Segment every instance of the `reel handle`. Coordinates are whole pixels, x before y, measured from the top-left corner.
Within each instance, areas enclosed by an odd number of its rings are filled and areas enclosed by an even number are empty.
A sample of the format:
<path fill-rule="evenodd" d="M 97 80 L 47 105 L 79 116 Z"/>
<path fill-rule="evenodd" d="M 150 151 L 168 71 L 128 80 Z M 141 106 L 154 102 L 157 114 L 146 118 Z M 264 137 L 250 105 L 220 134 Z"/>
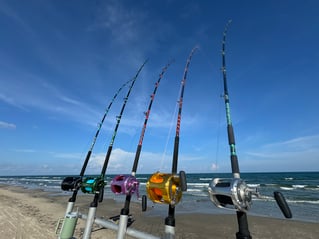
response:
<path fill-rule="evenodd" d="M 182 192 L 183 190 L 183 192 L 187 191 L 187 182 L 186 175 L 185 171 L 180 171 L 179 174 L 180 182 L 180 186 Z"/>
<path fill-rule="evenodd" d="M 143 212 L 147 210 L 147 196 L 146 195 L 142 195 L 142 210 Z"/>
<path fill-rule="evenodd" d="M 292 214 L 290 209 L 287 203 L 285 198 L 281 192 L 275 191 L 274 193 L 274 197 L 277 203 L 277 204 L 281 210 L 283 214 L 286 218 L 292 218 Z"/>
<path fill-rule="evenodd" d="M 100 190 L 99 195 L 99 202 L 100 204 L 103 200 L 104 196 L 104 188 L 103 186 Z"/>

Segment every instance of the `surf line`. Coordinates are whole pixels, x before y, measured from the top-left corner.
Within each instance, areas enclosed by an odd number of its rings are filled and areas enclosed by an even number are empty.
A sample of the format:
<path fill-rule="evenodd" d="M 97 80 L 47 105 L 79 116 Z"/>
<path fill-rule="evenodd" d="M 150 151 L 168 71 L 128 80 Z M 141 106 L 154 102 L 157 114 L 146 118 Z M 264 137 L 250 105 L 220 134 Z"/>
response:
<path fill-rule="evenodd" d="M 114 177 L 111 182 L 111 189 L 113 193 L 126 195 L 124 206 L 121 210 L 120 214 L 119 223 L 119 227 L 117 237 L 119 239 L 123 239 L 126 233 L 129 214 L 131 198 L 134 193 L 136 193 L 138 199 L 140 199 L 139 194 L 139 182 L 135 177 L 137 170 L 145 132 L 150 115 L 153 103 L 157 90 L 164 75 L 168 67 L 170 66 L 171 62 L 169 62 L 162 70 L 156 83 L 153 92 L 150 96 L 150 100 L 147 111 L 143 113 L 145 113 L 145 118 L 141 133 L 137 147 L 134 161 L 132 169 L 131 175 L 126 175 L 122 174 Z M 144 194 L 142 197 L 142 210 L 145 211 L 146 209 L 146 197 Z"/>
<path fill-rule="evenodd" d="M 179 105 L 174 146 L 172 165 L 172 169 L 171 173 L 165 173 L 157 172 L 152 175 L 148 180 L 146 184 L 146 189 L 148 198 L 155 203 L 168 204 L 168 215 L 165 219 L 165 238 L 175 238 L 175 206 L 178 204 L 182 197 L 182 192 L 187 190 L 186 175 L 184 171 L 180 171 L 177 175 L 178 158 L 179 144 L 180 134 L 181 116 L 183 103 L 184 89 L 185 87 L 188 69 L 193 55 L 198 48 L 199 47 L 194 47 L 191 52 L 187 60 L 186 66 L 184 72 L 183 78 L 181 82 L 180 97 L 179 95 L 178 107 Z"/>
<path fill-rule="evenodd" d="M 228 179 L 216 178 L 210 183 L 208 190 L 212 201 L 217 207 L 231 209 L 236 211 L 239 232 L 236 233 L 236 239 L 250 239 L 252 238 L 248 227 L 247 212 L 251 207 L 253 195 L 262 199 L 257 187 L 248 187 L 244 180 L 240 179 L 240 175 L 238 159 L 236 152 L 234 132 L 230 115 L 230 109 L 229 98 L 226 75 L 225 50 L 226 37 L 228 28 L 231 23 L 231 20 L 229 20 L 223 32 L 222 49 L 222 66 L 221 70 L 223 75 L 224 95 L 223 95 L 225 103 L 227 127 L 228 142 L 230 149 L 230 155 L 231 167 L 233 178 Z M 279 192 L 274 192 L 274 197 L 279 207 L 286 218 L 291 218 L 292 216 L 290 209 L 283 195 Z"/>

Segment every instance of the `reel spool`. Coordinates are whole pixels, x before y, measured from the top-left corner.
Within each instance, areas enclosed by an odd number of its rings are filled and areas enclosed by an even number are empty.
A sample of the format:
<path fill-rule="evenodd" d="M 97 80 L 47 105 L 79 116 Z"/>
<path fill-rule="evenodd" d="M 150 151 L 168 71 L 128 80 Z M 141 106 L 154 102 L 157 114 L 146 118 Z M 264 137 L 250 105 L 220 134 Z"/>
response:
<path fill-rule="evenodd" d="M 82 178 L 80 177 L 67 177 L 62 181 L 61 185 L 61 189 L 64 191 L 73 191 L 79 189 L 80 185 L 81 187 Z"/>
<path fill-rule="evenodd" d="M 182 197 L 182 191 L 187 191 L 186 184 L 186 179 L 185 172 L 181 171 L 180 175 L 162 173 L 158 172 L 152 175 L 149 179 L 146 184 L 146 188 L 147 194 L 149 199 L 156 203 L 160 203 L 169 204 L 173 206 L 178 204 Z"/>
<path fill-rule="evenodd" d="M 211 183 L 208 189 L 210 196 L 210 198 L 215 205 L 220 208 L 224 208 L 234 210 L 244 211 L 248 211 L 252 204 L 252 195 L 259 196 L 257 188 L 248 187 L 246 183 L 242 179 L 238 178 L 228 178 L 230 179 L 215 178 Z"/>
<path fill-rule="evenodd" d="M 101 188 L 103 189 L 105 185 L 105 183 L 103 179 L 101 177 L 95 178 L 94 178 L 89 177 L 84 179 L 81 185 L 81 190 L 83 193 L 96 194 L 94 193 L 99 192 Z"/>
<path fill-rule="evenodd" d="M 112 179 L 111 184 L 111 189 L 113 193 L 118 194 L 131 195 L 135 193 L 136 192 L 138 199 L 139 197 L 139 183 L 137 179 L 134 176 L 130 175 L 118 175 Z"/>

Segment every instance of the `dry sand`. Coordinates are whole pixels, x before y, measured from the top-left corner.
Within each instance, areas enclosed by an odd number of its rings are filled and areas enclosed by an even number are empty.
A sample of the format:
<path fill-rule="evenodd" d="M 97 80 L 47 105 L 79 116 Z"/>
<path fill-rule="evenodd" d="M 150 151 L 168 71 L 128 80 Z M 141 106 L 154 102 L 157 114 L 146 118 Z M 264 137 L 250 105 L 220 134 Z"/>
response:
<path fill-rule="evenodd" d="M 33 190 L 0 185 L 0 239 L 44 239 L 59 238 L 54 232 L 59 218 L 63 217 L 69 196 L 50 196 L 48 192 L 44 192 L 40 190 Z M 234 239 L 237 228 L 236 216 L 232 215 L 189 214 L 188 214 L 176 214 L 176 239 L 192 239 L 217 238 Z M 249 222 L 249 229 L 254 239 L 292 239 L 296 238 L 311 239 L 319 239 L 319 223 L 300 222 L 292 220 L 276 219 L 248 216 Z M 132 228 L 158 236 L 163 236 L 164 223 L 164 217 L 151 216 L 141 212 L 140 205 L 132 203 L 131 208 L 131 212 L 135 220 L 131 227 Z M 111 216 L 118 215 L 123 205 L 110 199 L 106 199 L 98 206 L 97 217 L 109 218 Z M 116 238 L 116 232 L 109 229 L 102 228 L 95 226 L 91 236 L 92 239 L 101 239 Z M 92 199 L 92 195 L 79 195 L 77 199 L 76 205 L 81 213 L 87 213 L 89 203 Z M 85 220 L 79 219 L 74 237 L 81 238 L 85 225 Z M 125 238 L 132 238 L 128 236 Z"/>

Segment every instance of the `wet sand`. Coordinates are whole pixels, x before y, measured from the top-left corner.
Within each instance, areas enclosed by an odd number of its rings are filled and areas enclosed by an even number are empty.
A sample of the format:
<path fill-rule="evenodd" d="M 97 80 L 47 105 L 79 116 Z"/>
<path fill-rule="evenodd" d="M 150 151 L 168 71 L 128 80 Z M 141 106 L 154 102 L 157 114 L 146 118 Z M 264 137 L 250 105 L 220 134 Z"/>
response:
<path fill-rule="evenodd" d="M 64 216 L 69 196 L 53 196 L 48 192 L 44 192 L 41 190 L 33 190 L 10 186 L 0 185 L 0 238 L 13 239 L 49 239 L 58 237 L 55 232 L 58 220 Z M 237 221 L 235 215 L 197 214 L 176 214 L 176 239 L 189 239 L 220 238 L 233 239 L 237 230 Z M 319 234 L 319 223 L 302 222 L 298 221 L 283 219 L 276 219 L 252 216 L 248 215 L 249 224 L 249 228 L 252 238 L 259 239 L 275 239 L 290 238 L 317 239 Z M 134 221 L 130 228 L 145 232 L 159 237 L 163 237 L 164 227 L 164 217 L 141 211 L 141 206 L 137 203 L 132 203 L 130 212 Z M 107 199 L 98 205 L 97 213 L 97 217 L 107 219 L 112 216 L 118 215 L 124 204 L 111 199 Z M 91 239 L 101 239 L 116 238 L 116 232 L 110 229 L 102 228 L 98 225 L 94 225 L 93 231 L 91 235 Z M 80 213 L 87 214 L 89 205 L 93 198 L 93 195 L 78 195 L 75 207 Z M 79 218 L 74 236 L 76 238 L 80 238 L 83 233 L 85 225 L 85 220 Z M 127 235 L 126 238 L 134 238 Z"/>

